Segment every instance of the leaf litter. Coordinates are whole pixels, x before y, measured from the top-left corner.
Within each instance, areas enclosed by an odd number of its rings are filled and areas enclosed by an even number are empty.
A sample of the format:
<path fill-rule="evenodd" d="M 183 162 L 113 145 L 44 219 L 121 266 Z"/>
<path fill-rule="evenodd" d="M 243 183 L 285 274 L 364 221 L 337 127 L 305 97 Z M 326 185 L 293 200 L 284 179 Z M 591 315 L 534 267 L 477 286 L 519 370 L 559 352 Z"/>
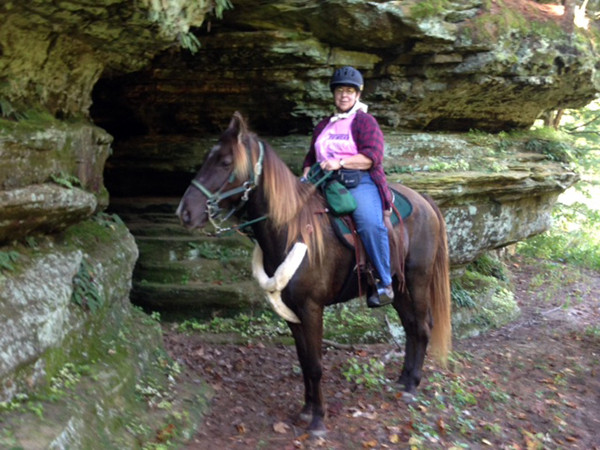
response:
<path fill-rule="evenodd" d="M 553 286 L 551 300 L 542 294 L 543 286 L 528 287 L 540 269 L 533 261 L 516 259 L 511 269 L 521 316 L 513 323 L 479 336 L 455 341 L 451 364 L 445 371 L 427 359 L 418 398 L 411 403 L 405 401 L 395 382 L 400 373 L 402 359 L 385 357 L 398 349 L 395 344 L 354 345 L 352 349 L 323 347 L 324 373 L 322 383 L 327 402 L 327 437 L 315 439 L 306 434 L 307 423 L 295 419 L 303 400 L 303 383 L 294 346 L 265 342 L 241 345 L 215 343 L 199 334 L 180 333 L 165 324 L 164 340 L 171 356 L 188 368 L 186 376 L 202 379 L 215 389 L 209 409 L 195 436 L 183 447 L 188 450 L 239 449 L 324 449 L 337 450 L 402 448 L 411 449 L 600 449 L 600 379 L 600 272 L 582 271 L 577 285 Z M 352 357 L 365 364 L 374 358 L 385 363 L 386 385 L 374 388 L 347 380 L 343 372 Z M 576 290 L 578 299 L 565 306 L 565 299 Z"/>

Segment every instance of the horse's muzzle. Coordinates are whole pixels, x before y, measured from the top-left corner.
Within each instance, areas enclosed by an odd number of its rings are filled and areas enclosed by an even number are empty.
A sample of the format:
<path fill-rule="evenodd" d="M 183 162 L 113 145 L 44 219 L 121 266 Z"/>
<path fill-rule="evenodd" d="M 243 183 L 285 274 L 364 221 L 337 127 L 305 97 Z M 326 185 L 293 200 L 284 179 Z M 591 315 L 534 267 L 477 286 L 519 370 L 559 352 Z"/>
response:
<path fill-rule="evenodd" d="M 188 206 L 190 203 L 182 199 L 175 213 L 179 219 L 181 224 L 186 228 L 191 229 L 199 228 L 203 228 L 207 221 L 209 215 L 202 213 L 200 214 L 194 213 L 193 209 Z"/>
<path fill-rule="evenodd" d="M 192 216 L 192 215 L 185 205 L 183 199 L 178 206 L 178 207 L 175 213 L 178 217 L 180 221 L 181 224 L 187 228 L 191 228 Z"/>

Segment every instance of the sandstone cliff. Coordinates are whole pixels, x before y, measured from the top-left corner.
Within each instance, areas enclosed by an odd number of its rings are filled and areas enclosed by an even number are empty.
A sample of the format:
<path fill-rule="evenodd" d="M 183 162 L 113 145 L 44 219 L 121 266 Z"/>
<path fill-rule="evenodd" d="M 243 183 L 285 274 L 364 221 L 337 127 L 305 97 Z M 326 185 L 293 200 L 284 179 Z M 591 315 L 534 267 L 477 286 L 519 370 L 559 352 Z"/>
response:
<path fill-rule="evenodd" d="M 104 448 L 121 448 L 109 435 L 110 421 L 128 409 L 120 388 L 131 390 L 157 360 L 150 347 L 159 346 L 155 329 L 137 328 L 144 319 L 132 310 L 128 299 L 138 247 L 141 251 L 134 281 L 136 298 L 165 306 L 176 296 L 211 309 L 228 302 L 257 302 L 243 264 L 248 255 L 243 243 L 229 243 L 232 256 L 224 269 L 210 262 L 211 246 L 182 232 L 172 220 L 173 206 L 233 111 L 241 109 L 257 132 L 267 137 L 296 170 L 316 119 L 329 113 L 331 100 L 327 82 L 334 67 L 352 64 L 365 73 L 365 99 L 386 131 L 388 177 L 435 196 L 448 220 L 453 265 L 460 267 L 487 251 L 547 230 L 555 198 L 578 179 L 566 160 L 551 151 L 555 143 L 536 137 L 517 135 L 486 136 L 468 130 L 496 132 L 526 129 L 546 110 L 582 107 L 600 91 L 593 28 L 575 28 L 554 10 L 527 0 L 321 1 L 237 0 L 230 10 L 228 1 L 36 0 L 28 2 L 4 0 L 0 5 L 0 297 L 2 334 L 0 338 L 0 400 L 19 406 L 26 393 L 61 379 L 67 360 L 82 366 L 93 360 L 93 372 L 107 365 L 115 369 L 94 386 L 98 393 L 112 392 L 114 401 L 61 403 L 56 422 L 35 439 L 52 448 L 74 448 L 102 435 Z M 17 419 L 11 423 L 20 446 L 33 431 Z M 122 214 L 137 242 L 116 216 L 99 214 L 108 207 Z M 214 276 L 231 280 L 234 275 L 240 283 L 215 289 Z"/>

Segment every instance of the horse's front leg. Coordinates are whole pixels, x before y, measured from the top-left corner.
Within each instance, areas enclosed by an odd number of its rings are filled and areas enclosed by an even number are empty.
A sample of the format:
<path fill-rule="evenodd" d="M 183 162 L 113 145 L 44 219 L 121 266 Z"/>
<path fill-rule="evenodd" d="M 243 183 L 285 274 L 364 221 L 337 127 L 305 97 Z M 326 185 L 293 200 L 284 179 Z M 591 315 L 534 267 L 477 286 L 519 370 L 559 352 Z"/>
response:
<path fill-rule="evenodd" d="M 299 414 L 299 419 L 303 421 L 309 422 L 312 417 L 313 402 L 312 397 L 312 384 L 310 379 L 308 376 L 308 372 L 305 368 L 305 361 L 307 361 L 307 353 L 304 333 L 301 325 L 288 322 L 294 338 L 297 353 L 302 373 L 305 390 L 304 391 L 304 404 Z"/>
<path fill-rule="evenodd" d="M 303 313 L 299 314 L 300 324 L 288 323 L 294 336 L 298 356 L 303 375 L 305 390 L 305 402 L 299 417 L 304 420 L 311 420 L 307 431 L 314 436 L 323 436 L 327 433 L 324 422 L 325 410 L 321 386 L 322 370 L 322 357 L 323 307 L 315 305 L 311 307 L 307 307 Z"/>

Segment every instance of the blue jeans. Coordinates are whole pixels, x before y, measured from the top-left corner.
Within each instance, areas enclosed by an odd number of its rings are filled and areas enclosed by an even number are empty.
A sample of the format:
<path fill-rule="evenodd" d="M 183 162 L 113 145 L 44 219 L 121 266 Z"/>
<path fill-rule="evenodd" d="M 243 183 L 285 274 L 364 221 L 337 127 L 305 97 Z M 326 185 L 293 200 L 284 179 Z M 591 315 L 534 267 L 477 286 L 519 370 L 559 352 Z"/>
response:
<path fill-rule="evenodd" d="M 353 213 L 353 217 L 357 227 L 357 231 L 365 247 L 366 252 L 379 276 L 380 282 L 378 287 L 384 287 L 390 285 L 392 281 L 390 273 L 390 254 L 388 232 L 383 220 L 383 210 L 382 201 L 377 187 L 371 178 L 367 171 L 363 176 L 358 186 L 354 188 L 349 189 L 356 200 L 358 207 Z"/>

